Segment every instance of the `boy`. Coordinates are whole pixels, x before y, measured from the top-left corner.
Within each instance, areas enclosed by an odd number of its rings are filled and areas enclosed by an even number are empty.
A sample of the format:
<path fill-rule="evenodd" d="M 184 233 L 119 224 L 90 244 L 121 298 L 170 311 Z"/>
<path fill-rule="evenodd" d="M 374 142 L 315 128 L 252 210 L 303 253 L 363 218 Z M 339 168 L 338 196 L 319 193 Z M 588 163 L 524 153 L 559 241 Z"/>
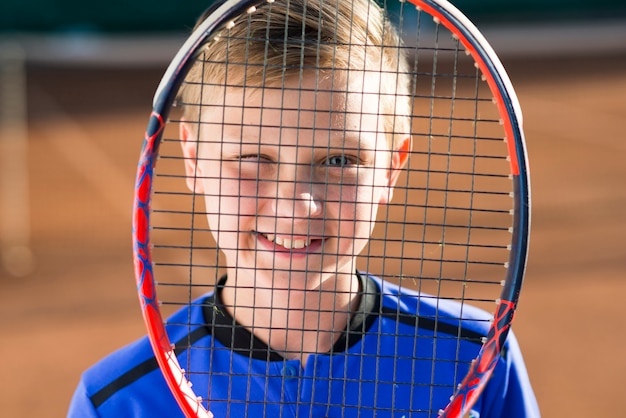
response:
<path fill-rule="evenodd" d="M 192 345 L 180 353 L 179 363 L 186 364 L 197 394 L 208 400 L 215 417 L 269 416 L 332 417 L 363 416 L 434 416 L 444 407 L 470 360 L 475 357 L 485 330 L 483 313 L 463 307 L 464 324 L 459 324 L 459 306 L 443 301 L 434 301 L 356 270 L 356 259 L 368 243 L 379 209 L 388 203 L 411 148 L 411 81 L 405 59 L 399 51 L 400 40 L 380 8 L 370 0 L 336 1 L 272 2 L 270 13 L 247 25 L 235 25 L 227 35 L 209 44 L 201 61 L 192 69 L 179 97 L 185 111 L 180 133 L 189 189 L 204 198 L 209 228 L 225 260 L 226 275 L 220 279 L 214 291 L 174 315 L 169 322 L 195 325 L 170 329 L 170 339 Z M 180 416 L 180 412 L 155 363 L 148 340 L 143 339 L 109 356 L 84 374 L 73 400 L 68 416 Z M 512 335 L 496 371 L 473 414 L 483 417 L 533 417 L 539 415 L 516 341 Z M 451 328 L 433 326 L 434 317 L 450 319 Z"/>

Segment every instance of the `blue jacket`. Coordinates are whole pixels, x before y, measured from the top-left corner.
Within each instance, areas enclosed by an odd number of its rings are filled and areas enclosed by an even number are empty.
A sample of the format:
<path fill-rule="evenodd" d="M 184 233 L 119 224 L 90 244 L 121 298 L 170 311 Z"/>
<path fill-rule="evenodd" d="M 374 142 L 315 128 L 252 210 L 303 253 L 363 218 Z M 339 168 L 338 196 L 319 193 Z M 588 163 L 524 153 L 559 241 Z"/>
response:
<path fill-rule="evenodd" d="M 196 394 L 210 400 L 210 409 L 216 417 L 436 417 L 439 410 L 446 406 L 454 389 L 466 373 L 470 362 L 477 354 L 489 326 L 489 315 L 478 309 L 464 306 L 461 319 L 460 304 L 416 293 L 370 276 L 361 275 L 364 287 L 360 307 L 346 330 L 329 353 L 310 355 L 305 365 L 298 360 L 287 360 L 256 338 L 227 314 L 220 301 L 220 289 L 225 280 L 211 293 L 173 315 L 168 322 L 168 334 L 172 342 L 176 342 L 179 364 L 188 371 Z M 146 337 L 108 356 L 84 373 L 71 403 L 68 417 L 183 417 L 158 367 Z M 515 336 L 511 333 L 493 375 L 475 407 L 472 416 L 484 418 L 516 418 L 540 416 L 535 398 Z"/>

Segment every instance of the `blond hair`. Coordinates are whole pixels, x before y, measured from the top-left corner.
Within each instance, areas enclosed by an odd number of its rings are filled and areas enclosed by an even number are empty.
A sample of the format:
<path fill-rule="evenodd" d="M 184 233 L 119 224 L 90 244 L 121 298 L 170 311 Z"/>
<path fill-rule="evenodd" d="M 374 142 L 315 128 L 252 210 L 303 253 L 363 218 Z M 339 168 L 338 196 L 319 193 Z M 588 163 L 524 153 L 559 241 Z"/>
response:
<path fill-rule="evenodd" d="M 276 0 L 258 7 L 257 11 L 241 17 L 207 43 L 200 59 L 191 69 L 181 90 L 179 101 L 184 107 L 184 117 L 189 121 L 199 120 L 198 106 L 213 100 L 208 97 L 227 87 L 254 87 L 279 86 L 289 77 L 301 75 L 308 71 L 316 71 L 318 77 L 336 77 L 336 71 L 345 73 L 352 71 L 380 73 L 380 112 L 383 116 L 383 128 L 389 139 L 390 145 L 395 146 L 409 135 L 411 107 L 411 78 L 407 61 L 403 53 L 401 39 L 381 8 L 373 0 Z"/>

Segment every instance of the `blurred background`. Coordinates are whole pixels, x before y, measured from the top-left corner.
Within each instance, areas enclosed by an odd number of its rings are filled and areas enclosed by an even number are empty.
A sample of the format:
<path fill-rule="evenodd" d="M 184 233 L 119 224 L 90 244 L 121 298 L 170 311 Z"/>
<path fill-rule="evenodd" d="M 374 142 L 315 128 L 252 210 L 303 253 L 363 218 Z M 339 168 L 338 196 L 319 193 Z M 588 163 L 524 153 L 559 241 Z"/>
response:
<path fill-rule="evenodd" d="M 171 0 L 87 2 L 71 0 L 8 0 L 0 16 L 0 288 L 0 410 L 5 417 L 63 417 L 81 372 L 109 352 L 145 334 L 136 297 L 131 256 L 131 210 L 135 168 L 155 89 L 166 66 L 198 16 L 210 0 L 180 3 Z M 518 93 L 524 112 L 533 186 L 533 229 L 527 278 L 514 328 L 520 341 L 544 417 L 618 416 L 620 400 L 626 392 L 626 320 L 622 301 L 626 286 L 626 135 L 622 126 L 626 118 L 626 3 L 621 0 L 459 0 L 454 3 L 478 25 L 500 55 Z"/>

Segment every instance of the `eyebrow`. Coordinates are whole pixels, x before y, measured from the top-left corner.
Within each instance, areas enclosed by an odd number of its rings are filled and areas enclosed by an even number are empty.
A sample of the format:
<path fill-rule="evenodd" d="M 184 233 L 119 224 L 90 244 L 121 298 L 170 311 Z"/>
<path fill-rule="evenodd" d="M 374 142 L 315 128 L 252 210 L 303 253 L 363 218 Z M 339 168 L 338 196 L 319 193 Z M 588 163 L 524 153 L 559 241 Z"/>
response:
<path fill-rule="evenodd" d="M 373 143 L 369 137 L 362 135 L 363 131 L 361 130 L 349 130 L 344 129 L 340 130 L 336 130 L 332 131 L 329 140 L 329 148 L 341 148 L 354 151 L 376 151 L 376 142 L 378 139 L 378 132 L 370 132 L 374 134 Z M 334 132 L 340 132 L 343 134 L 334 134 Z"/>

